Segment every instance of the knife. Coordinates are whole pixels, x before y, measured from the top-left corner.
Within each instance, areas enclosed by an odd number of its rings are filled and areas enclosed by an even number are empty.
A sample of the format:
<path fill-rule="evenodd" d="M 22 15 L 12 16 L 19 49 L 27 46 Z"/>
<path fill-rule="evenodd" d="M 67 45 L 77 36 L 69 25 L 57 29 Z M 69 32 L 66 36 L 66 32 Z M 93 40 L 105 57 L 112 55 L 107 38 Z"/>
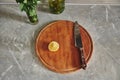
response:
<path fill-rule="evenodd" d="M 74 26 L 74 37 L 75 43 L 75 47 L 79 48 L 80 60 L 81 58 L 80 63 L 81 61 L 81 67 L 85 70 L 87 66 L 86 63 L 84 54 L 84 50 L 82 42 L 82 39 L 80 33 L 80 27 L 77 21 L 75 21 Z"/>

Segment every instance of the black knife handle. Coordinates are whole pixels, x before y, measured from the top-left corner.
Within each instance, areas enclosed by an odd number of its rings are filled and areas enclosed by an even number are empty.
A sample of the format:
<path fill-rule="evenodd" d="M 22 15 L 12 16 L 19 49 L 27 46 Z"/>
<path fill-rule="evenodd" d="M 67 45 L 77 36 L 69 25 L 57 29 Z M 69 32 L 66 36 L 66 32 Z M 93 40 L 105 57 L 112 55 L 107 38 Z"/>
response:
<path fill-rule="evenodd" d="M 84 52 L 83 53 L 83 48 L 80 48 L 80 53 L 81 63 L 81 67 L 85 70 L 87 66 L 85 59 Z"/>

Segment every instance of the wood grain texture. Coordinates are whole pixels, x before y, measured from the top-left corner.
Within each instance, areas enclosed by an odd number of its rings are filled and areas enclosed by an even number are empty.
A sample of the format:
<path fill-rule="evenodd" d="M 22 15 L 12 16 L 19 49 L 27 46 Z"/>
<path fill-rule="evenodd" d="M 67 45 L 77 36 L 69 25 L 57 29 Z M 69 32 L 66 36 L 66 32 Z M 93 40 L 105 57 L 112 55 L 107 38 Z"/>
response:
<path fill-rule="evenodd" d="M 73 22 L 64 20 L 58 20 L 60 21 L 56 21 L 49 24 L 42 29 L 38 35 L 38 36 L 36 40 L 36 52 L 39 58 L 45 66 L 51 70 L 52 70 L 56 72 L 62 73 L 71 72 L 77 70 L 81 68 L 81 66 L 78 48 L 75 47 L 73 31 L 74 29 L 73 30 L 74 26 L 73 28 Z M 84 49 L 84 53 L 86 62 L 88 62 L 91 56 L 93 48 L 92 40 L 90 36 L 86 30 L 82 27 L 80 29 L 83 43 Z M 58 51 L 54 52 L 49 51 L 48 49 L 48 45 L 51 41 L 55 41 L 59 43 L 60 47 Z"/>

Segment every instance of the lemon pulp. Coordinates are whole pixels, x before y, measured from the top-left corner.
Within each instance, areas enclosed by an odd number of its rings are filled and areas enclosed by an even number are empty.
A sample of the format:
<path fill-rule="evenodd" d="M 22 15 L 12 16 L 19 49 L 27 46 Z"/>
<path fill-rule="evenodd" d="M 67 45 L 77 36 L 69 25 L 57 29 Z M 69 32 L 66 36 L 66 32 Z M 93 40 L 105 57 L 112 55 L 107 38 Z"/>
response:
<path fill-rule="evenodd" d="M 51 41 L 48 46 L 49 51 L 53 51 L 54 52 L 58 50 L 59 49 L 59 45 L 58 42 L 54 41 Z"/>

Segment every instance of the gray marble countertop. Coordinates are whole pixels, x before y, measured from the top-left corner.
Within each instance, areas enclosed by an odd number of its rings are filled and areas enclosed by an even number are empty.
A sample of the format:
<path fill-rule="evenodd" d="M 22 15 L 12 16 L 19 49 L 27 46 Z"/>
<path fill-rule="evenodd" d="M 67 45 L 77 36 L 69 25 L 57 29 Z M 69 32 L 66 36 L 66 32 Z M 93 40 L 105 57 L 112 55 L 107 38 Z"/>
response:
<path fill-rule="evenodd" d="M 0 5 L 0 80 L 120 80 L 120 28 L 120 6 L 100 5 L 66 5 L 65 11 L 62 14 L 58 15 L 53 14 L 49 13 L 46 7 L 39 6 L 38 9 L 38 13 L 39 23 L 36 25 L 32 25 L 29 23 L 25 13 L 20 11 L 18 5 Z M 78 21 L 90 34 L 92 38 L 94 46 L 93 54 L 89 62 L 88 61 L 88 66 L 86 70 L 81 69 L 77 71 L 71 73 L 65 74 L 56 73 L 49 70 L 45 67 L 44 66 L 39 60 L 36 55 L 34 46 L 35 42 L 35 39 L 37 35 L 39 30 L 43 27 L 43 25 L 52 21 L 54 20 L 65 20 Z"/>
<path fill-rule="evenodd" d="M 73 3 L 78 4 L 120 4 L 120 0 L 64 0 L 67 2 L 65 3 L 70 3 L 75 4 Z M 16 0 L 0 0 L 0 3 L 16 3 Z M 47 2 L 49 0 L 40 0 L 43 1 Z"/>

